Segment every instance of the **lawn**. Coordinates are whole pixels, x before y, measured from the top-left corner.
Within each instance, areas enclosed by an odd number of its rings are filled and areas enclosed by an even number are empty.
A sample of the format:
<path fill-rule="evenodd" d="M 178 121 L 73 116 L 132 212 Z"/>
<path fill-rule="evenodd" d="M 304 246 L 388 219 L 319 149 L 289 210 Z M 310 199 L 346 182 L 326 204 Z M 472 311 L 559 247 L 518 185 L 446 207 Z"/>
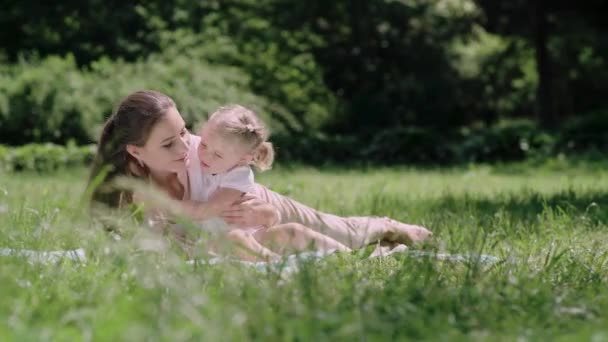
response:
<path fill-rule="evenodd" d="M 210 340 L 431 340 L 608 340 L 608 170 L 601 165 L 556 163 L 539 167 L 526 165 L 472 166 L 444 169 L 389 168 L 360 169 L 281 167 L 259 176 L 259 181 L 271 188 L 317 208 L 342 215 L 382 215 L 426 226 L 434 232 L 433 240 L 419 248 L 432 253 L 482 253 L 499 257 L 498 264 L 442 261 L 432 257 L 418 258 L 406 253 L 383 258 L 367 259 L 371 248 L 349 254 L 333 255 L 319 262 L 303 262 L 298 272 L 285 276 L 273 271 L 261 272 L 237 264 L 209 265 L 189 265 L 176 248 L 162 254 L 143 250 L 135 235 L 127 233 L 122 239 L 112 238 L 89 222 L 81 200 L 87 170 L 71 170 L 48 174 L 0 174 L 0 247 L 46 250 L 85 248 L 88 262 L 30 263 L 19 257 L 0 257 L 0 337 L 1 341 L 50 340 Z M 120 219 L 130 233 L 137 229 L 127 216 Z"/>

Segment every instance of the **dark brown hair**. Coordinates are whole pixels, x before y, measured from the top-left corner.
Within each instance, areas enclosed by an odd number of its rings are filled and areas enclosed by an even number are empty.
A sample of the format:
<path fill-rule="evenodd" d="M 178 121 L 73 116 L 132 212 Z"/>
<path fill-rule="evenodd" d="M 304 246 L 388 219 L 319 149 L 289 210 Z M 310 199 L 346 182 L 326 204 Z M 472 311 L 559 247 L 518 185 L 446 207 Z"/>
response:
<path fill-rule="evenodd" d="M 143 178 L 148 176 L 149 171 L 146 167 L 139 164 L 136 159 L 127 152 L 126 145 L 144 146 L 153 128 L 165 115 L 170 108 L 175 108 L 175 102 L 168 96 L 157 91 L 143 90 L 132 93 L 122 100 L 117 109 L 105 123 L 98 144 L 98 149 L 91 170 L 89 181 L 89 187 L 93 187 L 91 199 L 91 203 L 101 203 L 111 207 L 119 207 L 132 202 L 132 191 L 117 188 L 111 184 L 116 177 L 123 176 L 139 178 Z"/>

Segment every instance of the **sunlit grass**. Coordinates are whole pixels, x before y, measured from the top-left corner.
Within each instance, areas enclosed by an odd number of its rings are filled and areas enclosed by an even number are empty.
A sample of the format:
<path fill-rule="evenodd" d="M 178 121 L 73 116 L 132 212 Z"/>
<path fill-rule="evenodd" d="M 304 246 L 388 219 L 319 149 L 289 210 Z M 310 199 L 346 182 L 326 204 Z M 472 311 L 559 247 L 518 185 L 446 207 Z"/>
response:
<path fill-rule="evenodd" d="M 258 177 L 259 182 L 319 209 L 345 215 L 384 215 L 430 227 L 436 236 L 422 249 L 447 253 L 482 253 L 497 256 L 501 261 L 494 265 L 460 262 L 442 262 L 432 258 L 413 258 L 406 254 L 380 259 L 366 259 L 367 252 L 331 256 L 321 262 L 301 264 L 299 272 L 286 276 L 271 272 L 260 272 L 238 265 L 187 265 L 177 248 L 160 253 L 142 251 L 135 238 L 112 239 L 89 221 L 80 201 L 87 171 L 77 170 L 49 175 L 23 174 L 2 174 L 0 185 L 0 247 L 46 250 L 85 248 L 88 263 L 37 264 L 14 257 L 0 257 L 0 335 L 5 340 L 280 340 L 352 339 L 505 340 L 523 339 L 544 340 L 559 338 L 570 340 L 608 339 L 608 290 L 608 230 L 608 173 L 599 168 L 572 167 L 540 168 L 512 165 L 501 167 L 476 166 L 445 169 L 390 168 L 361 170 L 294 168 L 279 167 Z"/>

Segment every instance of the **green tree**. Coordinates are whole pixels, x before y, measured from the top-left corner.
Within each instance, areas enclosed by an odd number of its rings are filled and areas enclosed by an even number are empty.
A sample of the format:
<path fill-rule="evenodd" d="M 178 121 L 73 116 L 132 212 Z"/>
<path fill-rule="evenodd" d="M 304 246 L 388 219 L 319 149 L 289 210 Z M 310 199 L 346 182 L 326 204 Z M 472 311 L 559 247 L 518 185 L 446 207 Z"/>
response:
<path fill-rule="evenodd" d="M 608 42 L 606 38 L 606 27 L 601 15 L 603 7 L 603 1 L 576 2 L 536 0 L 530 1 L 521 0 L 507 1 L 474 0 L 483 11 L 481 23 L 488 31 L 503 35 L 523 38 L 534 48 L 536 67 L 538 78 L 536 115 L 539 121 L 546 127 L 555 127 L 566 117 L 575 113 L 596 110 L 601 104 L 601 95 L 597 94 L 597 84 L 607 84 L 608 80 L 605 68 L 606 47 Z M 585 94 L 585 100 L 581 100 L 579 96 Z M 594 96 L 589 96 L 588 91 L 591 91 Z"/>

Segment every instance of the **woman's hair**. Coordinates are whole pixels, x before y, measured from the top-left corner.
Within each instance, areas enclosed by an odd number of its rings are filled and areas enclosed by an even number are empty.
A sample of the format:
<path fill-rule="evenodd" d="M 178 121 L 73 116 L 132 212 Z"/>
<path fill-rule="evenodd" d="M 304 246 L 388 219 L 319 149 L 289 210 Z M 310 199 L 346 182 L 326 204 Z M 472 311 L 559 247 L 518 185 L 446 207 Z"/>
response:
<path fill-rule="evenodd" d="M 220 108 L 211 115 L 208 121 L 210 123 L 214 123 L 218 129 L 220 134 L 233 138 L 239 139 L 239 142 L 251 149 L 253 153 L 252 165 L 261 171 L 267 170 L 271 168 L 274 158 L 274 152 L 273 145 L 267 141 L 269 137 L 269 132 L 263 122 L 255 112 L 247 108 L 240 105 L 229 105 Z"/>
<path fill-rule="evenodd" d="M 113 207 L 119 207 L 132 202 L 133 192 L 128 190 L 118 188 L 111 183 L 116 177 L 123 176 L 141 178 L 148 176 L 149 170 L 144 166 L 139 164 L 136 159 L 127 152 L 126 145 L 144 146 L 148 139 L 153 128 L 165 115 L 170 108 L 175 108 L 175 102 L 168 96 L 157 91 L 143 90 L 132 93 L 122 100 L 117 109 L 105 123 L 99 140 L 97 152 L 92 165 L 89 183 L 92 192 L 91 201 L 104 204 Z"/>

